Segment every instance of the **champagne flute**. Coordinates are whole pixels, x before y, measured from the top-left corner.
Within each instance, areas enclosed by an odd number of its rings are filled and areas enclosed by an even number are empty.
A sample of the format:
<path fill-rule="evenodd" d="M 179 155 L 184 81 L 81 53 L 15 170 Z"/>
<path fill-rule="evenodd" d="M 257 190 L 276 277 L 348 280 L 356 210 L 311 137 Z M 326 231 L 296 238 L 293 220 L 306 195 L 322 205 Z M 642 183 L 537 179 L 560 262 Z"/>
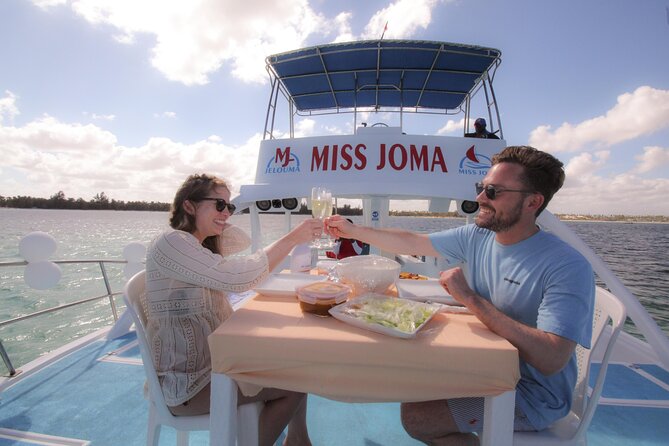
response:
<path fill-rule="evenodd" d="M 333 201 L 331 192 L 328 190 L 326 190 L 325 198 L 326 204 L 326 208 L 324 212 L 324 218 L 329 218 L 333 213 Z M 320 244 L 322 248 L 330 249 L 334 247 L 334 242 L 331 238 L 329 233 L 326 233 L 325 241 L 321 239 Z"/>
<path fill-rule="evenodd" d="M 330 208 L 331 213 L 331 196 L 330 194 L 329 204 L 327 197 L 329 191 L 322 187 L 312 187 L 311 198 L 312 215 L 313 217 L 322 221 L 326 216 L 327 209 Z M 310 246 L 321 249 L 320 236 L 319 239 L 314 240 Z"/>

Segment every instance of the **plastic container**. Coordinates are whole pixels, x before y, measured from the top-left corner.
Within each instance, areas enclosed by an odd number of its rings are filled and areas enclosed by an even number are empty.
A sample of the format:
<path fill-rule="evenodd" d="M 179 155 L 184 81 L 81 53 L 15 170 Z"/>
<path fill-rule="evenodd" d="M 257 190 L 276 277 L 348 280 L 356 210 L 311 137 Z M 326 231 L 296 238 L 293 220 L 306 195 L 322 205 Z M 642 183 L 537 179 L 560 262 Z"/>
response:
<path fill-rule="evenodd" d="M 352 286 L 356 296 L 371 292 L 381 294 L 386 293 L 399 277 L 400 267 L 399 263 L 391 259 L 376 255 L 365 255 L 363 256 L 349 257 L 339 261 L 336 269 L 339 280 Z"/>
<path fill-rule="evenodd" d="M 302 244 L 294 247 L 290 257 L 290 266 L 291 272 L 296 273 L 301 272 L 305 272 L 310 270 L 312 266 L 312 254 L 311 247 L 307 244 Z"/>
<path fill-rule="evenodd" d="M 332 271 L 336 268 L 337 264 L 337 260 L 322 260 L 317 262 L 316 266 L 317 274 L 322 275 L 330 275 Z"/>
<path fill-rule="evenodd" d="M 321 316 L 330 316 L 328 311 L 335 306 L 346 301 L 352 291 L 350 287 L 346 285 L 338 283 L 326 281 L 312 283 L 296 288 L 296 292 L 302 312 L 312 313 Z"/>

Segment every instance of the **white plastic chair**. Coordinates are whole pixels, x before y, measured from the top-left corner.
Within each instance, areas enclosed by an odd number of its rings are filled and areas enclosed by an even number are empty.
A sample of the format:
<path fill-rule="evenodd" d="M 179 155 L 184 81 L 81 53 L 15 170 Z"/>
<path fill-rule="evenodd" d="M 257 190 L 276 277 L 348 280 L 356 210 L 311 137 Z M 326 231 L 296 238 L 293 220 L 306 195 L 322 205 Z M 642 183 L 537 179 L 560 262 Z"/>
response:
<path fill-rule="evenodd" d="M 177 431 L 177 446 L 188 446 L 189 431 L 210 430 L 210 419 L 209 414 L 194 416 L 174 416 L 169 410 L 162 393 L 155 368 L 151 358 L 149 346 L 145 331 L 146 318 L 139 298 L 145 291 L 145 271 L 141 271 L 132 277 L 125 286 L 124 293 L 124 300 L 134 322 L 140 351 L 149 388 L 149 411 L 147 441 L 147 446 L 158 446 L 161 428 L 162 425 L 170 426 Z M 227 402 L 231 414 L 236 414 L 236 425 L 227 426 L 227 429 L 237 429 L 237 445 L 257 445 L 258 439 L 258 420 L 262 403 L 245 404 L 237 407 L 237 384 L 229 378 L 229 394 L 221 396 Z M 222 423 L 229 419 L 234 423 L 235 417 L 227 417 L 223 420 L 218 420 L 217 423 Z"/>
<path fill-rule="evenodd" d="M 596 292 L 591 349 L 586 349 L 580 346 L 576 347 L 578 374 L 574 394 L 572 408 L 569 414 L 546 429 L 538 432 L 514 432 L 514 446 L 575 445 L 583 446 L 587 445 L 587 430 L 592 420 L 603 388 L 609 360 L 615 342 L 626 319 L 626 311 L 624 306 L 614 295 L 598 287 Z M 595 348 L 604 348 L 600 368 L 595 381 L 592 393 L 588 398 L 589 375 L 591 360 L 591 355 Z M 608 338 L 602 334 L 610 334 Z"/>

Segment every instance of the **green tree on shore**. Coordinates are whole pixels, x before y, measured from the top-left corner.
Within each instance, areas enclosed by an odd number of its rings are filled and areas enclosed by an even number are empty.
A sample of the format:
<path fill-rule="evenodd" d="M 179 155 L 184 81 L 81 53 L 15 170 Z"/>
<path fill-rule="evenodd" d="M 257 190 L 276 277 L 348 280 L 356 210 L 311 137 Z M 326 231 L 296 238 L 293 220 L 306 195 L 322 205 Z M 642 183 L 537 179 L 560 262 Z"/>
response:
<path fill-rule="evenodd" d="M 59 191 L 49 198 L 41 198 L 25 196 L 20 196 L 8 197 L 0 196 L 0 207 L 19 208 L 56 209 L 100 210 L 130 210 L 153 211 L 169 211 L 169 203 L 134 201 L 127 202 L 110 199 L 105 192 L 101 192 L 95 195 L 91 200 L 87 201 L 82 198 L 75 199 L 66 197 L 63 191 Z"/>

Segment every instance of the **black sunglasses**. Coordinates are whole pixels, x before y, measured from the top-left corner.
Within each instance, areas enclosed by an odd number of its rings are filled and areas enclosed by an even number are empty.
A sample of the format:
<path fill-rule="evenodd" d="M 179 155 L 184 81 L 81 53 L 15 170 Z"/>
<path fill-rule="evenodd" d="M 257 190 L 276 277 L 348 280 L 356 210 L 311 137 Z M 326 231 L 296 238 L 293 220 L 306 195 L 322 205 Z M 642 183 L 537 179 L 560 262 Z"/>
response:
<path fill-rule="evenodd" d="M 236 207 L 233 203 L 228 203 L 225 199 L 217 198 L 203 198 L 198 201 L 203 201 L 207 200 L 210 201 L 215 201 L 215 207 L 218 212 L 222 212 L 223 210 L 227 208 L 230 214 L 234 214 Z"/>
<path fill-rule="evenodd" d="M 531 194 L 535 191 L 523 190 L 519 190 L 507 189 L 498 187 L 491 185 L 483 185 L 483 183 L 476 183 L 475 186 L 477 195 L 482 194 L 480 193 L 485 192 L 486 197 L 490 200 L 496 200 L 498 193 L 509 192 L 514 192 Z"/>

